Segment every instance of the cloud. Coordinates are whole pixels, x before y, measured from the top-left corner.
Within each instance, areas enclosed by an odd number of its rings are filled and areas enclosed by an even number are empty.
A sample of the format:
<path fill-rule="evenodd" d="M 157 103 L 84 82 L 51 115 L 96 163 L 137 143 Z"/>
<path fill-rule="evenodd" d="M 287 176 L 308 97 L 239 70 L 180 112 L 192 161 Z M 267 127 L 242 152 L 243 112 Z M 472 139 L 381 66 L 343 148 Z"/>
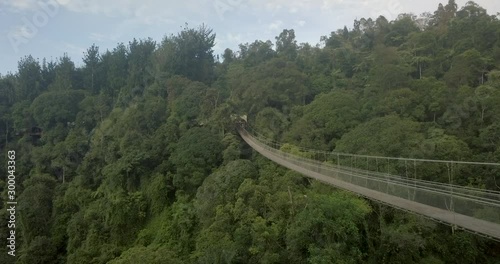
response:
<path fill-rule="evenodd" d="M 17 39 L 28 39 L 33 37 L 36 33 L 31 30 L 27 25 L 21 25 L 13 28 L 10 32 L 10 36 Z"/>
<path fill-rule="evenodd" d="M 236 46 L 244 42 L 245 42 L 245 38 L 249 36 L 248 35 L 247 33 L 245 36 L 241 33 L 227 33 L 224 35 L 218 35 L 216 38 L 216 44 L 214 48 L 214 50 L 218 51 L 222 51 L 229 46 Z"/>
<path fill-rule="evenodd" d="M 249 5 L 258 8 L 264 6 L 267 11 L 278 11 L 285 8 L 291 13 L 294 13 L 298 11 L 306 11 L 315 9 L 320 8 L 329 8 L 343 6 L 351 3 L 355 4 L 359 1 L 334 0 L 275 0 L 271 1 L 263 0 L 248 0 Z"/>
<path fill-rule="evenodd" d="M 94 14 L 99 15 L 104 15 L 110 17 L 133 17 L 137 18 L 137 21 L 150 21 L 157 20 L 161 17 L 166 19 L 177 16 L 181 13 L 189 13 L 208 14 L 209 10 L 207 10 L 206 5 L 212 1 L 206 0 L 197 1 L 193 0 L 178 1 L 144 0 L 139 1 L 135 0 L 62 0 L 58 0 L 65 8 L 73 12 Z"/>
<path fill-rule="evenodd" d="M 241 33 L 231 34 L 233 33 L 228 33 L 227 36 L 227 41 L 231 43 L 238 43 L 238 44 L 242 42 L 243 41 L 243 37 Z"/>
<path fill-rule="evenodd" d="M 84 54 L 87 50 L 88 49 L 79 46 L 72 43 L 65 42 L 61 42 L 63 43 L 56 44 L 58 50 L 63 54 L 67 54 L 71 59 L 74 63 L 76 67 L 79 67 L 83 65 L 83 63 L 80 59 L 84 56 Z"/>
<path fill-rule="evenodd" d="M 277 21 L 273 21 L 270 25 L 269 23 L 268 29 L 272 31 L 275 30 L 280 30 L 284 23 L 282 22 L 284 21 L 279 20 L 275 20 Z"/>
<path fill-rule="evenodd" d="M 9 12 L 14 13 L 23 13 L 37 11 L 45 11 L 48 7 L 53 11 L 55 5 L 58 10 L 62 3 L 70 0 L 0 0 L 0 11 L 4 8 L 8 10 Z"/>
<path fill-rule="evenodd" d="M 32 10 L 37 8 L 37 1 L 35 0 L 0 0 L 0 6 L 3 6 L 13 12 L 17 12 L 27 10 Z"/>
<path fill-rule="evenodd" d="M 98 42 L 117 42 L 119 38 L 120 37 L 116 34 L 104 34 L 93 32 L 94 33 L 90 33 L 89 38 L 90 40 Z"/>

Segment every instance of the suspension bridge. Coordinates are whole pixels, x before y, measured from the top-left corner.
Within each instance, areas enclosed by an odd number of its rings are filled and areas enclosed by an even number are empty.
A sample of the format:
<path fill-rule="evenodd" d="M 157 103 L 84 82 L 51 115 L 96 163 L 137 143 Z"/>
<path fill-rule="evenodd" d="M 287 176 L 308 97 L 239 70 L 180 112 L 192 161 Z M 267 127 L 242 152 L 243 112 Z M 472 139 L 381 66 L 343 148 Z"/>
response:
<path fill-rule="evenodd" d="M 461 166 L 480 166 L 483 172 L 485 167 L 491 169 L 495 175 L 500 173 L 500 163 L 490 163 L 397 158 L 326 152 L 302 149 L 301 155 L 288 153 L 282 150 L 283 145 L 268 139 L 255 132 L 251 134 L 243 125 L 237 128 L 243 140 L 256 151 L 267 158 L 287 168 L 309 177 L 367 198 L 408 212 L 415 213 L 439 222 L 450 225 L 455 229 L 462 229 L 500 242 L 500 192 L 497 185 L 497 191 L 454 184 L 453 180 Z M 448 183 L 420 179 L 417 172 L 429 167 L 442 172 Z"/>

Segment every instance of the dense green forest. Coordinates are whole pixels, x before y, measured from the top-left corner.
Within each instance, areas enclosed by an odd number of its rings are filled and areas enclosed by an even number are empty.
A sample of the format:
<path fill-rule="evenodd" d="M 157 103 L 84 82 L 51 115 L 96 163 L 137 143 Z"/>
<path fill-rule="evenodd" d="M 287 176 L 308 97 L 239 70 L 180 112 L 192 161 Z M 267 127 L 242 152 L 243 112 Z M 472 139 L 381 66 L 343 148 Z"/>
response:
<path fill-rule="evenodd" d="M 103 52 L 94 44 L 84 53 L 82 67 L 77 67 L 67 54 L 53 61 L 38 60 L 29 55 L 19 61 L 17 73 L 0 76 L 0 159 L 6 164 L 8 150 L 16 150 L 17 210 L 17 263 L 392 263 L 500 263 L 500 243 L 442 225 L 424 218 L 393 209 L 305 178 L 258 155 L 239 138 L 230 116 L 247 114 L 253 127 L 271 139 L 300 147 L 351 153 L 436 159 L 500 162 L 500 20 L 472 1 L 460 8 L 451 0 L 436 11 L 420 16 L 401 14 L 392 22 L 383 17 L 355 20 L 353 27 L 346 27 L 321 38 L 321 45 L 297 44 L 294 29 L 284 30 L 273 40 L 241 44 L 238 51 L 227 49 L 221 56 L 214 54 L 215 34 L 208 26 L 186 27 L 179 33 L 167 36 L 159 43 L 151 39 L 134 40 Z M 7 241 L 9 212 L 5 209 L 7 196 L 6 170 L 2 170 L 0 179 L 1 209 L 0 241 Z M 496 188 L 493 176 L 474 173 L 457 180 L 475 187 Z M 0 263 L 10 263 L 14 259 L 2 251 Z M 42 129 L 41 135 L 31 131 L 34 126 Z"/>

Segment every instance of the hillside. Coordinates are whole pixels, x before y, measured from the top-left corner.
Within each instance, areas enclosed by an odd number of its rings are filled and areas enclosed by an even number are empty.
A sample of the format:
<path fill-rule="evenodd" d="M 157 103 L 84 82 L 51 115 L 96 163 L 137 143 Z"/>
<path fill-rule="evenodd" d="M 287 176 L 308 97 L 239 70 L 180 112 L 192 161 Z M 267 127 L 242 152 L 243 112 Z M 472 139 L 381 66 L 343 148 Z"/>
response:
<path fill-rule="evenodd" d="M 215 32 L 207 26 L 189 27 L 158 42 L 151 39 L 134 39 L 111 50 L 103 51 L 93 44 L 84 54 L 84 67 L 77 67 L 66 54 L 54 61 L 34 59 L 35 54 L 19 60 L 18 73 L 0 76 L 0 158 L 5 165 L 9 159 L 8 151 L 15 150 L 16 200 L 16 263 L 408 263 L 499 263 L 500 243 L 378 204 L 308 179 L 275 164 L 256 153 L 240 139 L 230 115 L 248 115 L 250 125 L 268 138 L 297 147 L 361 154 L 434 159 L 500 162 L 500 20 L 472 1 L 460 8 L 451 0 L 429 16 L 402 14 L 393 22 L 381 17 L 356 20 L 352 27 L 337 30 L 321 38 L 322 46 L 296 42 L 294 29 L 286 29 L 274 39 L 241 44 L 238 51 L 227 49 L 221 56 L 214 54 Z M 500 171 L 482 172 L 464 170 L 455 180 L 458 184 L 500 191 Z M 0 182 L 2 208 L 1 213 L 0 240 L 7 241 L 8 235 L 8 172 L 2 167 Z M 2 251 L 0 263 L 11 263 L 13 258 Z M 423 178 L 432 177 L 432 167 Z"/>

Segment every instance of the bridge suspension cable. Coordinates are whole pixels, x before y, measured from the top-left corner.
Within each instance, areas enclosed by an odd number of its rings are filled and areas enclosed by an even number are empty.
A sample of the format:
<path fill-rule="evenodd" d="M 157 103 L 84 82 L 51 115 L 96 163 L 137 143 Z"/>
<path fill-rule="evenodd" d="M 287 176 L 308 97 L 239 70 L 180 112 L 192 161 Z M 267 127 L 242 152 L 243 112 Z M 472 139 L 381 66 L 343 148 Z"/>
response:
<path fill-rule="evenodd" d="M 368 155 L 347 153 L 331 151 L 331 152 L 324 151 L 307 148 L 302 147 L 298 146 L 293 146 L 296 148 L 304 152 L 316 153 L 320 154 L 333 155 L 338 155 L 346 157 L 360 158 L 383 159 L 391 160 L 410 161 L 420 162 L 439 163 L 448 163 L 470 165 L 480 165 L 500 167 L 500 163 L 488 162 L 466 161 L 449 160 L 427 159 L 418 158 L 398 157 L 391 157 L 372 155 Z M 247 125 L 244 130 L 250 131 L 253 136 L 263 142 L 272 146 L 277 146 L 278 148 L 285 144 L 280 142 L 269 139 L 251 127 Z"/>
<path fill-rule="evenodd" d="M 444 223 L 500 241 L 500 191 L 461 185 L 456 184 L 457 175 L 465 165 L 482 166 L 493 166 L 496 170 L 500 165 L 496 163 L 432 160 L 409 158 L 396 158 L 310 150 L 305 148 L 296 148 L 301 152 L 294 154 L 282 151 L 283 144 L 266 138 L 257 133 L 252 134 L 242 127 L 238 130 L 243 139 L 254 149 L 266 157 L 290 169 L 294 170 L 307 176 L 403 210 L 419 214 Z M 437 164 L 437 169 L 445 174 L 441 177 L 447 182 L 432 181 L 418 176 L 417 170 L 429 165 L 422 164 Z M 381 169 L 382 160 L 387 161 L 387 168 Z M 443 164 L 446 168 L 440 168 L 439 164 Z M 395 162 L 401 164 L 389 164 Z M 413 164 L 413 170 L 409 167 Z"/>

